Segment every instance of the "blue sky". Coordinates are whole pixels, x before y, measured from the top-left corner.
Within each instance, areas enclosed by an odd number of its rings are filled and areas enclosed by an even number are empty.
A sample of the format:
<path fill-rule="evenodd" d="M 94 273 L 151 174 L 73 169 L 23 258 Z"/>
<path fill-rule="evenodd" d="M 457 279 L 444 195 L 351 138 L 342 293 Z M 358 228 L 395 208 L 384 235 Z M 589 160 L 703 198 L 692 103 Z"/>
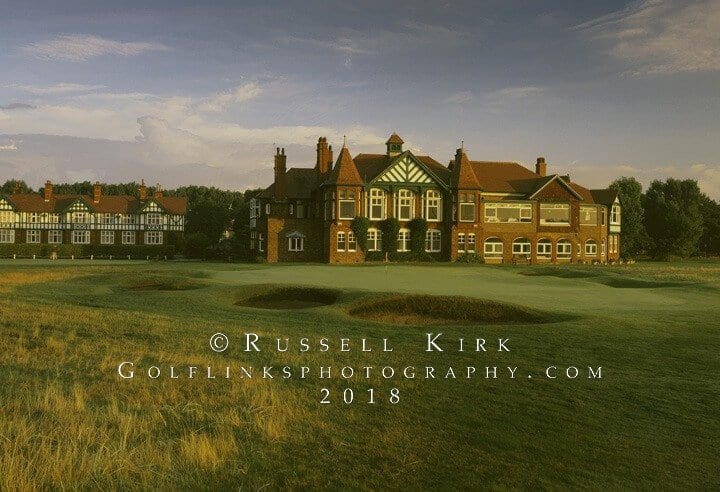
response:
<path fill-rule="evenodd" d="M 447 163 L 462 139 L 472 160 L 515 160 L 531 166 L 536 156 L 546 156 L 550 172 L 570 173 L 574 180 L 592 187 L 604 186 L 619 175 L 635 175 L 643 182 L 670 176 L 696 178 L 706 193 L 720 199 L 720 1 L 606 1 L 332 2 L 46 1 L 1 1 L 3 19 L 0 37 L 0 181 L 18 176 L 36 187 L 46 179 L 120 181 L 144 179 L 170 186 L 194 183 L 241 189 L 270 183 L 273 147 L 285 146 L 291 166 L 312 166 L 316 139 L 324 135 L 339 148 L 345 134 L 352 152 L 382 152 L 387 135 L 396 130 L 412 149 Z"/>

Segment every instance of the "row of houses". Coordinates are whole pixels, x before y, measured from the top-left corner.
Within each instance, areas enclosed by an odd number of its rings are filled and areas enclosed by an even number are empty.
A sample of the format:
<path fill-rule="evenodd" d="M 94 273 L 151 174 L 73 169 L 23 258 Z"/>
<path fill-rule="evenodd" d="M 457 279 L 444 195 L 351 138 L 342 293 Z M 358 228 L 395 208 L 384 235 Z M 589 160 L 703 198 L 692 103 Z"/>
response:
<path fill-rule="evenodd" d="M 385 154 L 359 154 L 353 157 L 345 144 L 333 165 L 333 148 L 323 136 L 318 140 L 315 167 L 288 167 L 284 149 L 277 148 L 274 158 L 274 182 L 250 202 L 250 249 L 268 261 L 317 261 L 335 263 L 358 263 L 375 253 L 409 253 L 411 240 L 411 221 L 420 218 L 426 222 L 425 252 L 441 260 L 455 260 L 468 253 L 482 255 L 486 262 L 610 262 L 620 259 L 621 206 L 616 192 L 609 189 L 588 189 L 565 176 L 548 174 L 545 159 L 538 157 L 534 171 L 516 162 L 472 161 L 461 147 L 446 166 L 430 157 L 403 150 L 403 139 L 393 132 L 386 142 Z M 396 240 L 397 252 L 383 247 L 382 226 L 387 219 L 396 219 L 400 225 Z M 357 216 L 369 220 L 365 251 L 361 247 L 352 225 Z"/>
<path fill-rule="evenodd" d="M 94 184 L 92 195 L 54 193 L 52 183 L 47 181 L 41 193 L 13 193 L 5 195 L 0 194 L 0 245 L 49 245 L 51 249 L 64 245 L 87 245 L 112 246 L 121 245 L 130 250 L 136 246 L 167 246 L 175 243 L 184 231 L 187 207 L 186 198 L 165 196 L 158 190 L 149 196 L 143 181 L 139 188 L 137 197 L 129 195 L 104 195 L 100 183 Z"/>

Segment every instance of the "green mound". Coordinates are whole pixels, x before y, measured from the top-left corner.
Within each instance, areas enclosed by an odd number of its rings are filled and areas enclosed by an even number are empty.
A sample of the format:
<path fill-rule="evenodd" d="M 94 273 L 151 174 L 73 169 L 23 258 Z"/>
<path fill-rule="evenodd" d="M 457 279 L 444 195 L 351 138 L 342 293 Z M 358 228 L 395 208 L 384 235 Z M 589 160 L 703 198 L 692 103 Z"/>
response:
<path fill-rule="evenodd" d="M 674 287 L 683 285 L 687 285 L 687 283 L 674 282 L 645 280 L 634 278 L 611 277 L 599 280 L 599 283 L 615 288 L 629 288 L 634 289 L 651 288 Z"/>
<path fill-rule="evenodd" d="M 340 296 L 340 292 L 335 290 L 309 287 L 278 287 L 238 300 L 235 304 L 241 306 L 265 309 L 304 309 L 334 304 Z"/>
<path fill-rule="evenodd" d="M 550 267 L 548 268 L 535 268 L 518 272 L 521 274 L 527 276 L 549 276 L 561 278 L 592 278 L 600 276 L 602 273 L 584 269 Z"/>
<path fill-rule="evenodd" d="M 195 281 L 184 278 L 154 277 L 146 277 L 132 280 L 129 284 L 129 289 L 140 291 L 181 291 L 197 289 L 203 285 Z"/>
<path fill-rule="evenodd" d="M 497 323 L 543 323 L 557 321 L 557 317 L 553 318 L 549 313 L 544 313 L 519 306 L 488 300 L 457 296 L 405 295 L 394 295 L 368 300 L 354 305 L 346 311 L 352 316 L 392 324 L 415 325 L 482 323 L 490 324 Z"/>

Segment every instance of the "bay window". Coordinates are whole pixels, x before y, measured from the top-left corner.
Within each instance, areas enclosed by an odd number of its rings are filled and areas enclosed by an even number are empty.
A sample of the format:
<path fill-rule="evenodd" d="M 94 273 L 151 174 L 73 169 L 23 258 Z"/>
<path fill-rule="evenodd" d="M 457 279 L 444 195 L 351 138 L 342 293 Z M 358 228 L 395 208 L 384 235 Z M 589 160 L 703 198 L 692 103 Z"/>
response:
<path fill-rule="evenodd" d="M 526 203 L 515 203 L 487 202 L 484 207 L 484 212 L 485 222 L 490 223 L 490 222 L 507 223 L 528 222 L 532 222 L 532 204 Z"/>
<path fill-rule="evenodd" d="M 561 226 L 566 226 L 570 225 L 570 204 L 553 203 L 540 203 L 540 225 Z"/>

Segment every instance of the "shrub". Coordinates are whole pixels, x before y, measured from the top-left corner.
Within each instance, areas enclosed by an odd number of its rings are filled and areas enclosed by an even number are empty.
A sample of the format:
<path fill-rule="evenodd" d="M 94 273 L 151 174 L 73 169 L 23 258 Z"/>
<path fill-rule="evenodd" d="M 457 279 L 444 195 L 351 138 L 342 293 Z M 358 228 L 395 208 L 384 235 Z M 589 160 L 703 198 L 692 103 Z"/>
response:
<path fill-rule="evenodd" d="M 126 258 L 129 254 L 130 258 L 165 258 L 172 259 L 177 251 L 173 245 L 158 246 L 148 245 L 122 245 L 58 244 L 0 244 L 0 257 L 12 257 L 16 255 L 21 258 L 30 258 L 34 255 L 39 258 L 48 258 L 53 251 L 57 253 L 59 258 L 88 258 L 92 256 L 98 259 L 111 257 L 115 258 Z"/>
<path fill-rule="evenodd" d="M 354 234 L 356 238 L 357 243 L 360 249 L 364 252 L 366 251 L 367 243 L 367 236 L 370 222 L 368 218 L 364 217 L 355 217 L 352 222 L 351 227 Z"/>
<path fill-rule="evenodd" d="M 459 255 L 455 261 L 456 263 L 475 264 L 484 264 L 484 258 L 481 254 L 477 253 L 466 252 Z"/>
<path fill-rule="evenodd" d="M 408 223 L 408 227 L 410 230 L 410 248 L 412 252 L 420 254 L 425 252 L 425 242 L 428 228 L 426 220 L 422 218 L 417 218 L 412 220 Z"/>
<path fill-rule="evenodd" d="M 393 253 L 397 252 L 398 242 L 398 236 L 400 228 L 400 225 L 398 220 L 394 218 L 388 218 L 380 223 L 380 229 L 382 233 L 382 238 L 383 252 Z"/>

